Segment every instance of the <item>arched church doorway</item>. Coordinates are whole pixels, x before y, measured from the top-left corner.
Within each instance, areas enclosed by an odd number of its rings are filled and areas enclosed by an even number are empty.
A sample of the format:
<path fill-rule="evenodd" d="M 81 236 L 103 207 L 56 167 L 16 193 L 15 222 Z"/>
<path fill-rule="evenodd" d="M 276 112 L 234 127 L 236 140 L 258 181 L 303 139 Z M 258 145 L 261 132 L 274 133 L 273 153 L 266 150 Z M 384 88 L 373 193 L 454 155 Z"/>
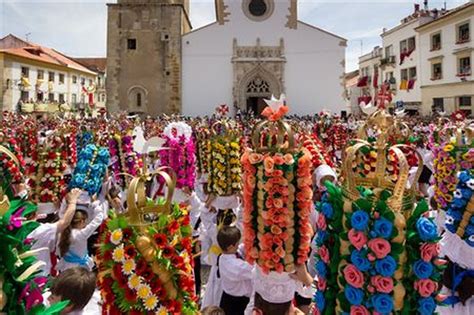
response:
<path fill-rule="evenodd" d="M 259 76 L 257 76 L 248 83 L 246 91 L 246 106 L 247 112 L 251 112 L 259 116 L 263 110 L 266 106 L 265 99 L 269 99 L 271 96 L 270 84 Z"/>

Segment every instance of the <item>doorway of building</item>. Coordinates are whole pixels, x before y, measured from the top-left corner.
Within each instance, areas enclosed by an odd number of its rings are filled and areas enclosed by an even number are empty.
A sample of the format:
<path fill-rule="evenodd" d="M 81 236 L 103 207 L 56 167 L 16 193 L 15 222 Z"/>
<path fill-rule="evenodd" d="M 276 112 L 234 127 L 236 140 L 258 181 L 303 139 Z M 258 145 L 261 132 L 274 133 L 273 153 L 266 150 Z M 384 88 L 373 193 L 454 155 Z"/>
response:
<path fill-rule="evenodd" d="M 265 99 L 269 97 L 257 96 L 247 97 L 247 112 L 252 111 L 256 116 L 260 116 L 262 112 L 266 106 L 264 99 Z"/>

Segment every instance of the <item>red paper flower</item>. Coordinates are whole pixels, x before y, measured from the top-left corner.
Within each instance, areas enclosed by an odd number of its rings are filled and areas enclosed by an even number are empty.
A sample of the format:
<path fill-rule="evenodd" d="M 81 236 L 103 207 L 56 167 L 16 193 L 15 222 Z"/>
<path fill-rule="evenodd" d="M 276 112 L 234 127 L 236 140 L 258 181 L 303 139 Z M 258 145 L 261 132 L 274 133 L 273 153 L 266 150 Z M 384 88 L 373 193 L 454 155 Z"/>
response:
<path fill-rule="evenodd" d="M 164 234 L 158 233 L 154 235 L 154 240 L 158 248 L 163 248 L 167 243 L 167 236 Z"/>

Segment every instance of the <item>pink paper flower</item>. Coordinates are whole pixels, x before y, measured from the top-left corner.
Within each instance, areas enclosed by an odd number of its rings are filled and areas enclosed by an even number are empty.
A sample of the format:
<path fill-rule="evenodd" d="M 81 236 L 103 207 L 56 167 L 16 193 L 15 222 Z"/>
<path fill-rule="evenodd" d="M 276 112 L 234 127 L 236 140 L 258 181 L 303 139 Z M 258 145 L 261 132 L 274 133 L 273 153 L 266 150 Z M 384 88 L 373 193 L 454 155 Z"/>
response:
<path fill-rule="evenodd" d="M 357 269 L 354 265 L 350 264 L 345 267 L 343 271 L 344 277 L 348 284 L 349 284 L 356 288 L 362 288 L 364 281 L 364 277 L 361 271 Z"/>
<path fill-rule="evenodd" d="M 435 243 L 425 243 L 420 247 L 421 257 L 424 261 L 429 262 L 435 257 L 439 254 L 439 244 Z"/>
<path fill-rule="evenodd" d="M 383 277 L 380 275 L 376 275 L 371 278 L 371 282 L 372 286 L 374 286 L 377 291 L 383 293 L 391 293 L 394 287 L 393 280 L 391 277 Z"/>
<path fill-rule="evenodd" d="M 375 254 L 376 258 L 381 259 L 385 257 L 389 254 L 391 250 L 391 246 L 390 244 L 387 240 L 380 238 L 375 238 L 377 239 L 373 239 L 368 242 L 368 246 L 372 251 Z"/>
<path fill-rule="evenodd" d="M 324 245 L 323 245 L 318 249 L 318 253 L 321 258 L 322 261 L 327 264 L 329 263 L 329 252 L 326 246 Z"/>
<path fill-rule="evenodd" d="M 367 242 L 367 238 L 365 234 L 362 232 L 354 230 L 356 229 L 351 229 L 348 234 L 348 237 L 350 242 L 357 250 L 361 250 L 363 247 Z"/>
<path fill-rule="evenodd" d="M 433 281 L 430 279 L 422 279 L 415 281 L 414 287 L 419 293 L 422 297 L 428 297 L 432 295 L 436 290 L 437 288 L 437 284 Z"/>

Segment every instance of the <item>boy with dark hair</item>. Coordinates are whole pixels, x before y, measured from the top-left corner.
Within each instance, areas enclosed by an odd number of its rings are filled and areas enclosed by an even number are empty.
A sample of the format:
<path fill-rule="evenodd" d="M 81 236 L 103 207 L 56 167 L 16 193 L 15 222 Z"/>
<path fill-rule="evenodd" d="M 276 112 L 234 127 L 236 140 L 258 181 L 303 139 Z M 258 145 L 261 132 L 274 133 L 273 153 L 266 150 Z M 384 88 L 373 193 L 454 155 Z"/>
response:
<path fill-rule="evenodd" d="M 53 281 L 50 289 L 51 293 L 48 300 L 51 305 L 60 301 L 67 300 L 70 302 L 66 308 L 61 312 L 61 315 L 69 314 L 70 315 L 79 315 L 83 314 L 83 310 L 86 306 L 92 297 L 96 287 L 96 274 L 82 267 L 73 267 L 64 271 L 56 278 Z"/>
<path fill-rule="evenodd" d="M 217 237 L 217 241 L 222 251 L 217 260 L 217 275 L 221 280 L 223 293 L 220 302 L 220 306 L 224 311 L 226 315 L 243 315 L 253 292 L 254 267 L 238 257 L 237 251 L 241 237 L 241 233 L 239 229 L 233 226 L 225 226 L 219 230 Z"/>

